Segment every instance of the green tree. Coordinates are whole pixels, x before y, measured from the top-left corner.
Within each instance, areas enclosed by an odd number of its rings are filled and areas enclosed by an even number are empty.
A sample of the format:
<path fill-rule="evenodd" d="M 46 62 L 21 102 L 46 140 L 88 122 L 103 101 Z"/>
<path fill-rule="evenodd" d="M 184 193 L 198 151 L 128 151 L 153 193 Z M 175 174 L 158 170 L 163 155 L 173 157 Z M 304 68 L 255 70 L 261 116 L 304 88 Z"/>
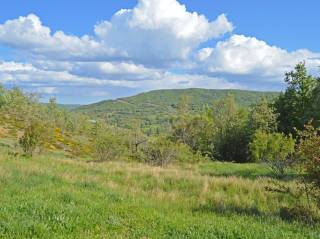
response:
<path fill-rule="evenodd" d="M 277 115 L 274 108 L 266 98 L 262 98 L 258 103 L 254 105 L 249 114 L 249 124 L 248 128 L 252 131 L 250 132 L 254 134 L 255 131 L 260 130 L 266 132 L 275 132 L 277 129 Z"/>
<path fill-rule="evenodd" d="M 305 63 L 299 63 L 295 68 L 295 70 L 285 74 L 285 81 L 288 85 L 287 89 L 284 94 L 281 94 L 279 98 L 276 100 L 275 105 L 276 110 L 279 115 L 279 130 L 287 134 L 291 134 L 296 135 L 296 130 L 294 129 L 302 130 L 305 124 L 312 119 L 314 115 L 313 108 L 314 92 L 318 84 L 318 80 L 314 77 L 310 75 L 308 75 Z"/>
<path fill-rule="evenodd" d="M 190 145 L 192 140 L 191 137 L 189 130 L 190 129 L 189 124 L 191 119 L 190 110 L 190 101 L 188 97 L 187 96 L 183 96 L 178 103 L 177 110 L 177 115 L 173 116 L 171 120 L 171 125 L 173 137 L 176 141 L 186 144 Z"/>
<path fill-rule="evenodd" d="M 304 185 L 304 189 L 309 198 L 311 198 L 315 200 L 320 209 L 320 128 L 315 128 L 310 124 L 306 125 L 304 130 L 299 132 L 299 143 L 297 147 L 296 157 L 298 160 L 299 169 L 302 176 L 302 181 Z"/>
<path fill-rule="evenodd" d="M 291 157 L 294 152 L 295 148 L 295 143 L 294 139 L 290 136 L 286 136 L 280 133 L 268 133 L 261 131 L 257 131 L 254 136 L 253 140 L 249 146 L 252 157 L 255 161 L 258 161 L 267 163 L 275 173 L 279 176 L 284 176 L 287 170 L 292 163 L 292 159 Z"/>
<path fill-rule="evenodd" d="M 22 148 L 24 152 L 27 156 L 33 156 L 33 155 L 37 148 L 44 146 L 44 145 L 46 141 L 45 139 L 48 135 L 46 126 L 40 121 L 36 119 L 34 119 L 30 121 L 30 122 L 24 129 L 24 131 L 23 136 L 19 139 L 19 143 Z"/>
<path fill-rule="evenodd" d="M 246 110 L 238 108 L 232 95 L 225 98 L 216 102 L 211 110 L 209 110 L 215 126 L 216 127 L 216 131 L 214 139 L 214 158 L 221 161 L 247 162 L 249 160 L 248 149 L 248 145 L 249 141 L 247 125 L 248 125 L 248 113 Z"/>
<path fill-rule="evenodd" d="M 1 108 L 7 103 L 8 99 L 7 92 L 1 84 L 0 87 L 0 108 Z"/>
<path fill-rule="evenodd" d="M 312 111 L 313 125 L 316 127 L 320 127 L 320 78 L 318 78 L 317 81 L 317 85 L 313 92 L 312 107 Z"/>

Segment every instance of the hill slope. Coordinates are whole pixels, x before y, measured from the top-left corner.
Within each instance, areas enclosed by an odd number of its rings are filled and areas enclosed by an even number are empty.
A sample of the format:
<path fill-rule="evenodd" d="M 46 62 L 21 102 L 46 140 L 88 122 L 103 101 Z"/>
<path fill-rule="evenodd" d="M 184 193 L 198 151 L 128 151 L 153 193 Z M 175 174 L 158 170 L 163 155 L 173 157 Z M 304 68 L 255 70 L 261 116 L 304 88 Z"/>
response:
<path fill-rule="evenodd" d="M 223 98 L 229 95 L 233 95 L 236 101 L 239 106 L 248 107 L 263 97 L 270 99 L 275 98 L 280 93 L 272 92 L 261 92 L 237 90 L 224 90 L 202 89 L 176 89 L 172 90 L 158 90 L 139 94 L 135 96 L 111 100 L 102 101 L 97 103 L 76 108 L 76 111 L 88 114 L 92 117 L 100 117 L 107 118 L 112 123 L 121 127 L 131 127 L 134 121 L 140 121 L 143 129 L 153 129 L 166 127 L 172 114 L 176 111 L 177 105 L 182 96 L 188 96 L 192 105 L 192 109 L 196 112 L 201 111 L 205 105 L 210 105 L 215 101 Z"/>

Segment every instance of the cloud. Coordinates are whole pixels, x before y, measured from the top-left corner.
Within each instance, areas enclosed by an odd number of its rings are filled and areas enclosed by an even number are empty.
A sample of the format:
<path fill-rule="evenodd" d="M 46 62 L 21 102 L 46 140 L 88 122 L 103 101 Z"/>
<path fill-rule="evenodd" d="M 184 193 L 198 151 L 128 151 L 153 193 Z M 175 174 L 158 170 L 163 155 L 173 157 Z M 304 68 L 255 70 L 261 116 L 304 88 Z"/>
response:
<path fill-rule="evenodd" d="M 57 88 L 55 87 L 39 87 L 35 89 L 34 92 L 41 94 L 46 94 L 50 95 L 57 94 L 58 92 Z"/>
<path fill-rule="evenodd" d="M 304 49 L 297 50 L 291 52 L 276 46 L 272 46 L 262 40 L 242 35 L 232 35 L 233 26 L 224 13 L 211 20 L 196 12 L 191 12 L 183 5 L 176 0 L 138 0 L 137 5 L 131 9 L 123 9 L 115 13 L 112 18 L 98 23 L 94 26 L 94 35 L 78 36 L 67 34 L 62 31 L 51 32 L 50 27 L 44 25 L 38 16 L 31 14 L 6 21 L 0 25 L 0 46 L 5 46 L 14 50 L 16 58 L 10 57 L 13 61 L 0 61 L 0 83 L 7 85 L 15 85 L 31 91 L 42 93 L 47 95 L 54 94 L 62 95 L 70 99 L 78 97 L 114 97 L 155 89 L 204 87 L 202 88 L 229 88 L 268 89 L 277 90 L 282 89 L 282 79 L 285 72 L 291 70 L 297 62 L 305 60 L 309 69 L 313 73 L 320 64 L 320 54 Z M 229 32 L 230 36 L 220 39 Z M 203 45 L 207 47 L 201 49 Z"/>
<path fill-rule="evenodd" d="M 22 86 L 30 91 L 46 94 L 56 94 L 61 92 L 67 87 L 72 87 L 71 95 L 78 96 L 77 89 L 89 88 L 93 91 L 87 94 L 92 96 L 94 92 L 99 92 L 99 96 L 109 94 L 107 90 L 114 87 L 121 87 L 135 89 L 142 91 L 156 89 L 183 88 L 188 88 L 201 87 L 222 89 L 231 88 L 241 88 L 241 86 L 235 83 L 231 83 L 223 79 L 200 75 L 180 74 L 176 74 L 168 72 L 147 69 L 141 66 L 130 65 L 126 64 L 109 64 L 105 65 L 101 63 L 90 63 L 89 67 L 90 75 L 85 76 L 81 73 L 76 74 L 71 71 L 56 71 L 40 69 L 31 64 L 27 64 L 14 62 L 0 62 L 0 83 L 10 86 L 14 85 L 18 85 Z M 115 78 L 113 74 L 119 75 Z M 73 67 L 78 67 L 78 64 Z"/>
<path fill-rule="evenodd" d="M 16 19 L 6 21 L 4 24 L 0 25 L 0 43 L 16 49 L 24 50 L 30 53 L 44 56 L 55 59 L 68 59 L 89 60 L 93 58 L 107 58 L 124 56 L 125 54 L 110 48 L 107 48 L 100 43 L 96 41 L 91 37 L 87 35 L 80 37 L 67 35 L 61 31 L 58 31 L 52 34 L 50 28 L 42 25 L 42 23 L 38 16 L 30 14 L 27 16 L 22 16 Z"/>
<path fill-rule="evenodd" d="M 215 48 L 209 48 L 201 49 L 198 53 L 197 58 L 201 63 L 205 65 L 205 70 L 211 73 L 230 74 L 242 76 L 249 75 L 254 75 L 263 80 L 267 78 L 279 81 L 286 71 L 290 70 L 299 62 L 305 60 L 310 69 L 311 68 L 320 63 L 320 61 L 313 58 L 320 55 L 320 54 L 313 53 L 307 50 L 299 50 L 290 52 L 275 46 L 270 46 L 265 42 L 254 37 L 249 37 L 242 35 L 234 35 L 225 41 L 218 42 Z"/>
<path fill-rule="evenodd" d="M 201 44 L 211 39 L 217 38 L 224 34 L 232 31 L 233 27 L 224 14 L 220 15 L 217 19 L 211 22 L 204 16 L 194 12 L 192 13 L 187 11 L 186 7 L 175 0 L 140 0 L 134 9 L 123 9 L 119 11 L 112 17 L 111 21 L 105 21 L 95 26 L 95 33 L 104 43 L 108 47 L 124 49 L 133 60 L 147 64 L 161 64 L 179 60 L 186 60 L 190 53 Z"/>
<path fill-rule="evenodd" d="M 97 85 L 106 83 L 106 81 L 100 80 L 93 78 L 76 76 L 71 74 L 67 71 L 58 71 L 46 70 L 38 68 L 30 64 L 15 62 L 0 62 L 0 83 L 7 84 L 29 84 L 33 86 L 48 85 L 54 84 L 55 85 L 63 85 L 67 84 L 80 85 L 84 84 L 86 85 L 90 85 L 94 84 Z"/>
<path fill-rule="evenodd" d="M 74 65 L 70 71 L 73 74 L 81 76 L 94 77 L 100 79 L 113 79 L 133 81 L 147 80 L 151 80 L 162 77 L 163 71 L 158 69 L 146 68 L 145 66 L 127 62 L 81 62 Z"/>
<path fill-rule="evenodd" d="M 32 64 L 22 63 L 17 63 L 12 61 L 8 62 L 3 62 L 5 61 L 1 62 L 0 63 L 0 72 L 4 73 L 17 72 L 26 71 L 30 71 L 34 70 L 34 66 L 33 68 Z"/>
<path fill-rule="evenodd" d="M 138 62 L 146 64 L 148 62 L 162 64 L 172 61 L 186 59 L 193 49 L 202 43 L 232 31 L 233 27 L 224 14 L 220 15 L 215 21 L 210 22 L 206 17 L 195 12 L 191 13 L 186 10 L 186 7 L 175 0 L 140 0 L 134 9 L 129 9 L 121 10 L 114 14 L 111 21 L 105 21 L 100 23 L 95 26 L 95 36 L 85 35 L 81 37 L 66 34 L 62 31 L 58 31 L 53 33 L 49 27 L 43 25 L 39 17 L 33 14 L 22 16 L 16 19 L 8 20 L 4 23 L 0 25 L 0 43 L 13 48 L 23 50 L 34 55 L 52 59 L 80 61 L 100 61 L 133 59 Z"/>
<path fill-rule="evenodd" d="M 168 72 L 160 79 L 156 79 L 152 81 L 136 82 L 140 85 L 138 88 L 142 87 L 146 90 L 159 89 L 170 89 L 174 88 L 176 89 L 195 88 L 199 88 L 222 89 L 243 89 L 244 87 L 236 83 L 230 82 L 222 78 L 206 76 L 202 75 L 192 74 L 175 74 Z"/>

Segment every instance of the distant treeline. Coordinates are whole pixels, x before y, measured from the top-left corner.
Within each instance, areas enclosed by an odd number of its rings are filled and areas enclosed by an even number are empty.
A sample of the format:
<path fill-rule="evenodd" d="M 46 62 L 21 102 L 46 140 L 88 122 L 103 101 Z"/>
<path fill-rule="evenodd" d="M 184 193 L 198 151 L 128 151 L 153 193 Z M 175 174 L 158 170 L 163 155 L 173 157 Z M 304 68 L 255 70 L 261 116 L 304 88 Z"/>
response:
<path fill-rule="evenodd" d="M 238 90 L 225 90 L 203 89 L 172 89 L 168 90 L 158 90 L 140 94 L 130 97 L 113 100 L 109 100 L 89 105 L 79 107 L 74 109 L 74 111 L 83 113 L 95 118 L 103 118 L 107 120 L 109 124 L 130 129 L 134 125 L 136 121 L 140 121 L 140 126 L 145 133 L 149 135 L 153 134 L 157 134 L 161 132 L 167 132 L 170 128 L 170 120 L 176 113 L 180 100 L 185 96 L 187 96 L 189 100 L 189 107 L 190 113 L 199 113 L 205 111 L 207 106 L 212 107 L 214 103 L 218 100 L 225 98 L 230 95 L 234 96 L 235 101 L 239 107 L 249 107 L 264 98 L 268 100 L 272 100 L 279 96 L 279 92 L 261 92 Z"/>

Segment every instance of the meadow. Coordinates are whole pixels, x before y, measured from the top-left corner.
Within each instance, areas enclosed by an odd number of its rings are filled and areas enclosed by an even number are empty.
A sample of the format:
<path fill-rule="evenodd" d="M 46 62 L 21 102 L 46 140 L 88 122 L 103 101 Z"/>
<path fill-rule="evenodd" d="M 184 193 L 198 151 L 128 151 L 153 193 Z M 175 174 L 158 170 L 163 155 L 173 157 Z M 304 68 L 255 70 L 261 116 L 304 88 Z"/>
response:
<path fill-rule="evenodd" d="M 272 238 L 320 238 L 320 112 L 319 105 L 320 79 L 307 75 L 305 64 L 300 62 L 292 72 L 286 74 L 287 91 L 273 100 L 263 97 L 264 93 L 235 91 L 235 95 L 228 95 L 229 91 L 217 91 L 192 89 L 180 92 L 189 94 L 175 96 L 176 91 L 158 91 L 127 98 L 133 111 L 121 107 L 124 102 L 112 102 L 117 112 L 130 112 L 123 119 L 129 127 L 112 124 L 119 119 L 105 111 L 105 103 L 84 107 L 85 114 L 79 113 L 71 106 L 61 107 L 53 97 L 47 105 L 40 102 L 37 94 L 26 93 L 17 88 L 9 89 L 0 86 L 0 238 L 158 238 L 217 238 L 221 239 Z M 143 115 L 154 116 L 160 121 L 145 124 Z M 207 96 L 211 99 L 222 97 L 209 105 L 205 104 Z M 96 116 L 101 110 L 107 118 Z M 159 116 L 165 111 L 167 121 Z M 148 125 L 160 130 L 148 130 Z M 197 105 L 204 105 L 198 112 Z"/>
<path fill-rule="evenodd" d="M 53 153 L 31 158 L 1 154 L 0 159 L 0 238 L 229 238 L 320 238 L 320 225 L 309 225 L 296 221 L 287 221 L 280 218 L 279 211 L 283 207 L 295 205 L 297 199 L 287 194 L 269 191 L 265 188 L 279 181 L 272 176 L 272 172 L 266 166 L 259 164 L 241 164 L 210 162 L 204 162 L 197 164 L 174 164 L 164 167 L 155 167 L 135 162 L 116 161 L 112 162 L 95 163 L 87 159 L 70 159 L 59 153 Z M 294 179 L 280 181 L 293 191 L 297 190 Z"/>

